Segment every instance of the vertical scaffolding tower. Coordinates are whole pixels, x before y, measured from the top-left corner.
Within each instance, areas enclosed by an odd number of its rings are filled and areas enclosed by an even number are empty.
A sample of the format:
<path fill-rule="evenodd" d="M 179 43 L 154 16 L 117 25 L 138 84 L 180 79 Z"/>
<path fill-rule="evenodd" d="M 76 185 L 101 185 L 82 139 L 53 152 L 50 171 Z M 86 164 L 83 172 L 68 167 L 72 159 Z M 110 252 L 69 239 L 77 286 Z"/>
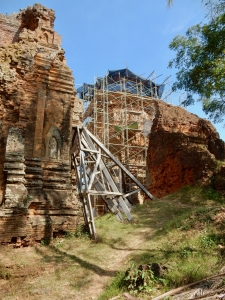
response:
<path fill-rule="evenodd" d="M 148 144 L 148 136 L 150 132 L 155 113 L 153 100 L 160 98 L 163 91 L 164 85 L 157 85 L 150 79 L 145 79 L 133 73 L 127 69 L 113 71 L 109 71 L 107 75 L 103 78 L 95 78 L 95 85 L 85 85 L 78 91 L 86 104 L 86 109 L 83 120 L 88 129 L 95 135 L 116 158 L 120 160 L 127 169 L 144 185 L 149 185 L 149 178 L 146 163 Z M 125 192 L 131 190 L 134 184 L 128 176 L 120 180 L 121 186 Z M 143 202 L 141 192 L 138 196 L 134 196 L 133 201 Z M 111 166 L 116 177 L 118 170 L 116 166 Z"/>

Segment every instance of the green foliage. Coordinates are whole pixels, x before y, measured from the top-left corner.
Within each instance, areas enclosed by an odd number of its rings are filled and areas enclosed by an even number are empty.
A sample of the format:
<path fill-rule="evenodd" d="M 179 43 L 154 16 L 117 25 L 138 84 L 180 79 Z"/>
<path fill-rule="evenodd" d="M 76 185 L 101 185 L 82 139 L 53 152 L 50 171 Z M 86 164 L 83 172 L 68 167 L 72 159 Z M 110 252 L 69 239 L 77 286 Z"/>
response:
<path fill-rule="evenodd" d="M 80 225 L 77 225 L 76 232 L 75 230 L 74 237 L 81 238 L 88 238 L 90 237 L 89 232 L 89 231 L 86 225 L 82 224 L 78 224 Z M 67 234 L 69 234 L 68 232 Z"/>
<path fill-rule="evenodd" d="M 124 285 L 128 290 L 131 294 L 148 293 L 152 291 L 152 289 L 157 282 L 157 280 L 154 275 L 152 271 L 153 270 L 145 269 L 147 270 L 141 269 L 136 267 L 134 263 L 132 263 L 130 268 L 127 270 L 126 275 L 124 279 Z"/>
<path fill-rule="evenodd" d="M 66 232 L 65 237 L 65 238 L 70 239 L 75 237 L 76 238 L 87 238 L 91 237 L 89 235 L 89 231 L 86 225 L 82 224 L 78 224 L 76 229 L 75 232 L 71 231 Z"/>
<path fill-rule="evenodd" d="M 211 248 L 215 246 L 215 243 L 213 239 L 211 238 L 213 237 L 207 236 L 202 236 L 200 239 L 200 243 L 201 245 L 204 249 Z"/>
<path fill-rule="evenodd" d="M 217 190 L 215 190 L 212 186 L 208 186 L 210 187 L 207 187 L 203 189 L 202 190 L 202 196 L 206 199 L 212 199 L 217 202 L 220 203 L 224 203 L 225 199 L 222 195 L 219 194 Z M 213 185 L 214 179 L 214 178 L 211 178 L 211 179 Z"/>
<path fill-rule="evenodd" d="M 45 238 L 41 240 L 40 243 L 41 246 L 48 246 L 50 244 L 51 240 L 51 238 Z"/>
<path fill-rule="evenodd" d="M 211 19 L 215 18 L 216 17 L 222 13 L 225 12 L 225 0 L 208 0 L 205 2 L 205 6 L 208 12 L 208 14 L 207 16 Z"/>
<path fill-rule="evenodd" d="M 217 167 L 215 168 L 219 169 L 223 164 L 224 166 L 225 162 L 223 161 L 217 160 L 216 164 L 217 162 Z"/>
<path fill-rule="evenodd" d="M 65 238 L 70 239 L 74 237 L 75 237 L 75 233 L 71 231 L 69 231 L 65 233 Z"/>
<path fill-rule="evenodd" d="M 98 300 L 107 300 L 116 296 L 121 293 L 124 289 L 124 283 L 125 273 L 123 272 L 118 272 L 113 280 L 110 285 L 107 286 L 103 293 L 99 296 Z"/>
<path fill-rule="evenodd" d="M 184 89 L 187 93 L 187 99 L 182 103 L 186 106 L 190 105 L 194 103 L 193 94 L 199 94 L 199 99 L 203 105 L 203 110 L 216 122 L 221 122 L 225 114 L 225 79 L 224 75 L 225 69 L 225 14 L 224 10 L 220 10 L 220 12 L 206 24 L 198 24 L 188 29 L 185 36 L 176 36 L 172 41 L 169 46 L 170 49 L 176 51 L 176 56 L 173 60 L 169 62 L 169 67 L 175 67 L 179 70 L 176 75 L 177 79 L 173 86 L 173 90 Z"/>
<path fill-rule="evenodd" d="M 181 248 L 180 254 L 181 258 L 187 258 L 189 256 L 193 255 L 194 250 L 190 247 L 189 246 L 185 246 L 182 250 Z"/>
<path fill-rule="evenodd" d="M 61 238 L 57 237 L 56 238 L 54 241 L 54 243 L 55 247 L 59 248 L 63 248 L 65 246 L 64 239 L 59 239 Z"/>

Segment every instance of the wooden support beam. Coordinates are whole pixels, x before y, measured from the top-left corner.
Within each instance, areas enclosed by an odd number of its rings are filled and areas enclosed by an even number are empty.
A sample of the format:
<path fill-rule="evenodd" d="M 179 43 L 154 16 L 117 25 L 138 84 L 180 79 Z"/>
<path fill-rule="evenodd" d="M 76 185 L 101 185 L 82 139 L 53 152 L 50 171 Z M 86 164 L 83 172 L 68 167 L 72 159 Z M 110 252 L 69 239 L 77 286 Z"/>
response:
<path fill-rule="evenodd" d="M 100 165 L 102 172 L 103 170 L 104 175 L 107 180 L 108 183 L 111 187 L 114 192 L 119 192 L 119 191 L 116 185 L 108 171 L 103 161 L 101 159 Z M 130 211 L 126 203 L 122 197 L 119 197 L 118 200 L 120 205 L 127 217 L 129 221 L 133 221 L 132 217 L 130 213 Z M 95 149 L 95 147 L 92 141 L 89 136 L 89 133 L 86 132 L 83 127 L 82 137 L 83 136 L 84 136 L 89 145 L 92 149 Z M 98 140 L 97 141 L 100 143 Z"/>
<path fill-rule="evenodd" d="M 123 171 L 125 173 L 131 178 L 133 182 L 135 182 L 138 187 L 139 185 L 139 187 L 149 198 L 153 200 L 155 198 L 151 194 L 136 178 L 125 168 L 121 162 L 117 160 L 105 146 L 89 131 L 88 130 L 87 128 L 83 127 L 83 130 L 85 135 L 88 134 L 91 139 L 110 157 Z"/>
<path fill-rule="evenodd" d="M 96 196 L 100 196 L 112 213 L 114 213 L 120 221 L 124 221 L 123 212 L 129 221 L 133 221 L 130 211 L 131 204 L 129 202 L 127 197 L 131 196 L 141 190 L 151 199 L 153 199 L 153 197 L 146 189 L 110 152 L 100 141 L 83 126 L 73 126 L 72 149 L 72 166 L 76 169 L 78 191 L 83 204 L 84 218 L 86 223 L 89 227 L 91 238 L 96 239 L 97 236 L 94 221 L 93 210 L 91 201 L 91 197 Z M 122 173 L 124 173 L 139 187 L 125 194 L 122 190 Z M 111 169 L 112 164 L 118 168 L 115 170 Z M 113 180 L 116 179 L 117 183 Z"/>

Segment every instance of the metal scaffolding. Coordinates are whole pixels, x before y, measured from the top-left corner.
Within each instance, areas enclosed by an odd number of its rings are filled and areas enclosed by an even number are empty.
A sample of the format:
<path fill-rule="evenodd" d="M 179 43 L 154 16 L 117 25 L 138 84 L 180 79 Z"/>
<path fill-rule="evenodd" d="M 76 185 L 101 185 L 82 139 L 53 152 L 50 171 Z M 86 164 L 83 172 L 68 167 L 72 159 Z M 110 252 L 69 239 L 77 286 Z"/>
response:
<path fill-rule="evenodd" d="M 155 115 L 155 109 L 154 102 L 159 99 L 174 105 L 181 105 L 183 96 L 179 93 L 172 93 L 170 76 L 166 77 L 161 84 L 156 84 L 156 79 L 162 75 L 156 76 L 154 71 L 146 78 L 137 75 L 126 68 L 114 71 L 110 71 L 102 78 L 96 77 L 93 84 L 85 84 L 77 89 L 78 94 L 84 102 L 85 111 L 83 117 L 83 121 L 85 125 L 105 146 L 117 159 L 121 161 L 126 168 L 145 186 L 151 185 L 147 166 L 147 155 L 149 136 Z M 135 185 L 126 176 L 120 180 L 124 192 L 129 191 Z M 131 201 L 142 203 L 144 197 L 141 193 L 134 195 Z"/>
<path fill-rule="evenodd" d="M 160 95 L 159 90 L 161 86 L 156 84 L 150 80 L 146 80 L 140 77 L 122 76 L 118 75 L 111 78 L 108 74 L 103 78 L 95 78 L 95 85 L 86 85 L 86 90 L 82 97 L 85 103 L 86 108 L 83 119 L 84 123 L 87 127 L 105 146 L 116 158 L 120 160 L 125 167 L 145 186 L 149 184 L 149 178 L 146 163 L 148 144 L 148 136 L 150 132 L 155 113 L 153 102 Z M 121 181 L 122 187 L 125 192 L 131 190 L 134 184 L 126 175 Z M 139 193 L 138 197 L 134 196 L 132 200 L 142 202 L 144 197 Z"/>

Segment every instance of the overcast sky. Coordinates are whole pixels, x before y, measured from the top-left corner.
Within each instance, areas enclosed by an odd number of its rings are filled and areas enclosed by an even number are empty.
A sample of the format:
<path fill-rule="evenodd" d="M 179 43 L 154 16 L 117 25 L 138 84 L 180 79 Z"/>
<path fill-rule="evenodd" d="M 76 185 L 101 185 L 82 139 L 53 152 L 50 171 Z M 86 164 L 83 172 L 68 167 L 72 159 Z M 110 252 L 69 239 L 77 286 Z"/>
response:
<path fill-rule="evenodd" d="M 184 35 L 187 29 L 191 26 L 202 21 L 204 22 L 205 10 L 201 0 L 174 0 L 174 4 L 169 10 L 166 5 L 166 0 L 47 0 L 42 0 L 40 3 L 48 8 L 54 9 L 56 14 L 55 29 L 58 33 L 62 35 L 62 45 L 66 53 L 67 64 L 72 69 L 76 85 L 84 83 L 93 83 L 95 75 L 102 77 L 110 70 L 114 70 L 128 67 L 133 72 L 146 78 L 155 70 L 156 83 L 162 83 L 167 76 L 171 75 L 171 81 L 175 80 L 176 69 L 167 69 L 168 63 L 175 55 L 174 51 L 169 50 L 168 46 L 173 37 L 179 34 Z M 0 0 L 0 12 L 5 14 L 15 12 L 37 3 L 37 1 L 27 0 Z M 201 103 L 190 107 L 187 110 L 201 117 L 206 117 L 201 108 Z M 214 124 L 222 139 L 225 140 L 225 131 L 222 125 Z M 168 99 L 174 104 L 178 104 L 180 94 L 175 94 Z"/>

